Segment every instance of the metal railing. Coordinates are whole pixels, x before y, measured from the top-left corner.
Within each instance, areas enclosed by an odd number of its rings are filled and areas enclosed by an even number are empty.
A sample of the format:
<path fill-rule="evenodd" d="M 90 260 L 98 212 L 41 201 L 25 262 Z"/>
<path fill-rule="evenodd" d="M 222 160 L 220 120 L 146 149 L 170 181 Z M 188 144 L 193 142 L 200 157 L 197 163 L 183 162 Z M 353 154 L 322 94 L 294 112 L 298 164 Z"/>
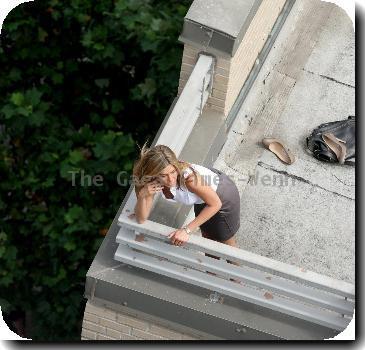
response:
<path fill-rule="evenodd" d="M 136 199 L 135 191 L 131 190 L 118 220 L 119 230 L 116 240 L 119 245 L 113 259 L 147 270 L 209 289 L 251 303 L 264 307 L 339 331 L 345 329 L 353 315 L 355 300 L 354 285 L 334 279 L 246 251 L 193 235 L 185 245 L 180 247 L 171 245 L 166 236 L 176 229 L 148 220 L 141 225 L 128 217 L 134 210 Z M 211 92 L 213 76 L 214 58 L 201 54 L 156 143 L 167 145 L 179 156 Z M 229 264 L 227 260 L 237 262 L 240 266 Z M 204 254 L 220 257 L 219 261 Z"/>
<path fill-rule="evenodd" d="M 176 229 L 149 220 L 140 225 L 134 220 L 122 215 L 118 221 L 120 229 L 116 239 L 119 245 L 114 258 L 119 261 L 160 274 L 196 285 L 258 305 L 339 331 L 344 330 L 350 321 L 354 310 L 354 285 L 334 279 L 246 251 L 201 237 L 192 235 L 184 246 L 173 246 L 166 236 Z M 212 255 L 221 258 L 218 260 L 204 254 Z M 227 262 L 227 260 L 237 262 L 239 266 Z"/>

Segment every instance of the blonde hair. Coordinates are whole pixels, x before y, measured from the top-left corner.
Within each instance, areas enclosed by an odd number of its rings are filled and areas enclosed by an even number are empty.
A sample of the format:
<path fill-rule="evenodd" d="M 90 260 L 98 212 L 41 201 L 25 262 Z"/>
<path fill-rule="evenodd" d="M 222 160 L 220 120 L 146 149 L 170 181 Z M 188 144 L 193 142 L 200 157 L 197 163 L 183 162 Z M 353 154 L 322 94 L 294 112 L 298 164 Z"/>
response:
<path fill-rule="evenodd" d="M 140 154 L 139 159 L 135 161 L 133 168 L 133 180 L 137 194 L 144 185 L 149 182 L 154 180 L 160 173 L 164 169 L 169 165 L 174 166 L 178 173 L 177 180 L 177 188 L 180 189 L 183 185 L 185 188 L 185 178 L 181 176 L 183 171 L 187 168 L 191 168 L 196 177 L 198 173 L 190 165 L 188 162 L 178 160 L 175 154 L 168 146 L 160 144 L 150 148 L 147 147 L 147 143 L 146 141 L 141 149 L 137 143 L 140 150 Z"/>

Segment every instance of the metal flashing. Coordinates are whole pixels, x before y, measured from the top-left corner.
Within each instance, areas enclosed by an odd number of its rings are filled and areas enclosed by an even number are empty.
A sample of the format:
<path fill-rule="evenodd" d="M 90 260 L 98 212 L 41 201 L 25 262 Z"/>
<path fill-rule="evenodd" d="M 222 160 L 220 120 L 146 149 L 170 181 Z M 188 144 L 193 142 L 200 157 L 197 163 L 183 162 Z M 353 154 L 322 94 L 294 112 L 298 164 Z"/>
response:
<path fill-rule="evenodd" d="M 316 325 L 306 321 L 255 305 L 226 296 L 222 297 L 219 293 L 215 299 L 215 293 L 207 289 L 185 283 L 168 277 L 127 265 L 122 265 L 113 271 L 109 270 L 100 275 L 95 283 L 95 277 L 87 276 L 87 284 L 95 287 L 92 295 L 85 291 L 85 297 L 91 301 L 100 300 L 106 305 L 111 305 L 115 311 L 122 310 L 126 306 L 133 312 L 141 312 L 173 322 L 178 322 L 184 326 L 206 333 L 218 338 L 233 340 L 278 340 L 282 339 L 293 340 L 299 340 L 314 339 L 321 340 L 333 337 L 338 333 L 328 328 Z"/>
<path fill-rule="evenodd" d="M 275 23 L 269 36 L 263 48 L 259 54 L 256 62 L 258 63 L 254 65 L 248 77 L 241 90 L 226 119 L 227 129 L 230 130 L 233 123 L 241 107 L 251 88 L 273 45 L 280 31 L 296 0 L 287 0 L 278 18 Z"/>

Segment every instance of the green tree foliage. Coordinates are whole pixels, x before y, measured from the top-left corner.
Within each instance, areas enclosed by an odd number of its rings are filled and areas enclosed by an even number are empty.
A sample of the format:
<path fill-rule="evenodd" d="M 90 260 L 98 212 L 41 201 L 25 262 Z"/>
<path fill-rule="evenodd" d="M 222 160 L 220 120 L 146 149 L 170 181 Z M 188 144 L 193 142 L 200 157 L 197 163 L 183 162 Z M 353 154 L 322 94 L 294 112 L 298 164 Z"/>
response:
<path fill-rule="evenodd" d="M 119 186 L 116 175 L 123 170 L 130 179 L 133 162 L 137 155 L 136 141 L 139 145 L 148 138 L 152 140 L 177 92 L 182 47 L 177 40 L 182 28 L 183 19 L 191 0 L 101 0 L 97 1 L 81 0 L 39 0 L 20 5 L 10 13 L 4 22 L 1 37 L 0 56 L 0 303 L 5 313 L 18 308 L 32 313 L 32 334 L 26 334 L 34 340 L 79 340 L 84 308 L 86 301 L 83 296 L 86 273 L 128 189 L 129 185 Z M 102 186 L 80 186 L 81 172 L 91 176 L 102 175 Z M 72 186 L 72 171 L 76 176 L 75 186 Z"/>

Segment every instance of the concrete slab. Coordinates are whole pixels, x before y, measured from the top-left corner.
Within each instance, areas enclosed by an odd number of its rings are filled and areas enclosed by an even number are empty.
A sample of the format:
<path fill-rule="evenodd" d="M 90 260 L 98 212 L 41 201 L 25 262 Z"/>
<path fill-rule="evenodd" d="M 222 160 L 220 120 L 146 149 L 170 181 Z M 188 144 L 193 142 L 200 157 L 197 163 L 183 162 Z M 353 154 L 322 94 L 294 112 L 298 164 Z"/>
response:
<path fill-rule="evenodd" d="M 224 171 L 234 179 L 240 191 L 241 199 L 241 227 L 237 236 L 238 245 L 243 249 L 349 282 L 354 282 L 355 192 L 355 171 L 354 167 L 329 164 L 318 161 L 306 150 L 305 139 L 313 128 L 324 122 L 344 119 L 355 112 L 354 65 L 354 35 L 352 23 L 345 13 L 335 5 L 317 0 L 297 0 L 279 36 L 247 98 L 243 104 L 226 142 L 214 166 Z M 262 146 L 261 141 L 264 136 L 280 137 L 296 155 L 298 160 L 288 167 Z"/>
<path fill-rule="evenodd" d="M 354 236 L 355 214 L 353 210 L 353 200 L 338 196 L 326 190 L 298 180 L 282 176 L 272 169 L 268 168 L 262 163 L 257 168 L 258 182 L 251 181 L 244 193 L 241 204 L 241 226 L 238 237 L 239 246 L 244 249 L 271 258 L 348 282 L 354 282 Z M 274 182 L 277 175 L 276 186 Z"/>
<path fill-rule="evenodd" d="M 187 19 L 224 33 L 235 38 L 239 35 L 240 31 L 256 0 L 248 0 L 244 1 L 240 0 L 232 0 L 228 1 L 224 0 L 195 0 L 190 7 L 185 17 Z"/>
<path fill-rule="evenodd" d="M 326 79 L 334 81 L 344 85 L 355 86 L 355 35 L 352 22 L 343 9 L 335 5 L 334 8 L 326 26 L 324 28 L 319 37 L 319 41 L 321 44 L 314 48 L 313 52 L 306 65 L 305 69 Z M 323 50 L 323 45 L 326 45 L 326 51 Z"/>

